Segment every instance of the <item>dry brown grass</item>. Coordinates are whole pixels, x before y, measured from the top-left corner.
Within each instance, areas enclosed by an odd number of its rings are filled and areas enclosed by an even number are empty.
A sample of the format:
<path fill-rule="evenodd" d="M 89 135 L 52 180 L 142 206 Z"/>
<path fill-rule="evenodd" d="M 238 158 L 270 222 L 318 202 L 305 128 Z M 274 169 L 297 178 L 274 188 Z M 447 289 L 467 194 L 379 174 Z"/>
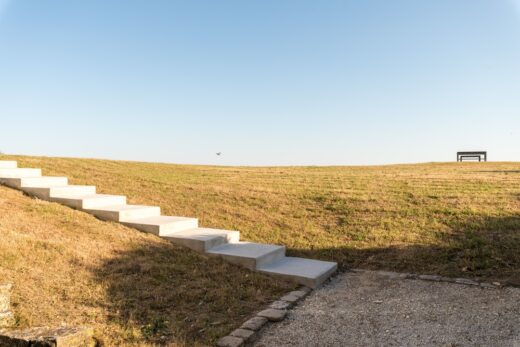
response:
<path fill-rule="evenodd" d="M 43 167 L 45 174 L 70 176 L 72 183 L 97 185 L 100 192 L 128 195 L 130 202 L 159 205 L 165 214 L 199 217 L 203 226 L 240 230 L 246 240 L 287 245 L 290 254 L 338 261 L 341 268 L 360 267 L 480 278 L 520 284 L 520 167 L 520 163 L 451 163 L 357 167 L 276 167 L 270 168 L 197 166 L 63 158 L 25 157 L 11 157 L 27 167 Z"/>
<path fill-rule="evenodd" d="M 56 204 L 32 199 L 15 190 L 0 186 L 0 282 L 10 282 L 14 284 L 12 301 L 19 327 L 32 326 L 85 325 L 94 327 L 98 337 L 105 346 L 124 345 L 149 346 L 157 344 L 180 345 L 209 345 L 242 322 L 250 315 L 294 286 L 231 265 L 214 258 L 208 258 L 155 237 L 114 223 L 102 222 L 87 214 Z"/>
<path fill-rule="evenodd" d="M 287 245 L 289 254 L 338 261 L 340 268 L 359 267 L 469 277 L 520 284 L 520 163 L 462 163 L 403 165 L 371 167 L 284 167 L 268 168 L 196 166 L 83 159 L 4 156 L 19 161 L 20 166 L 43 168 L 44 174 L 69 176 L 71 183 L 98 185 L 98 192 L 127 195 L 130 203 L 160 205 L 164 214 L 199 217 L 202 226 L 240 230 L 245 240 Z M 63 267 L 65 273 L 82 266 L 85 257 L 94 264 L 81 270 L 68 282 L 50 281 L 40 298 L 48 297 L 56 302 L 56 318 L 63 299 L 74 284 L 85 297 L 93 296 L 97 300 L 70 300 L 68 305 L 86 306 L 85 312 L 96 312 L 91 321 L 99 320 L 115 341 L 127 341 L 127 336 L 140 335 L 143 322 L 154 322 L 153 314 L 163 311 L 178 318 L 169 321 L 176 336 L 204 342 L 230 329 L 233 322 L 226 319 L 236 312 L 247 314 L 256 305 L 267 300 L 286 286 L 278 282 L 267 283 L 262 277 L 252 273 L 243 283 L 246 271 L 211 260 L 165 243 L 150 235 L 141 234 L 121 226 L 100 222 L 89 216 L 53 204 L 39 203 L 31 216 L 38 219 L 28 228 L 26 219 L 19 219 L 17 228 L 3 228 L 14 242 L 0 250 L 2 265 L 20 259 L 11 250 L 18 241 L 20 251 L 30 260 L 31 250 L 37 250 L 44 260 L 33 259 L 41 265 L 26 266 L 16 274 L 19 281 L 45 275 L 45 253 L 49 259 L 58 253 L 69 254 L 77 251 L 61 245 L 59 236 L 46 239 L 42 223 L 63 228 L 76 242 L 78 255 L 93 249 L 98 256 L 76 256 Z M 164 292 L 176 288 L 167 300 L 140 292 L 163 285 Z M 145 319 L 134 316 L 132 312 L 141 300 L 148 300 L 150 311 L 144 312 Z M 12 220 L 13 206 L 4 204 L 1 219 Z M 204 298 L 198 311 L 194 300 L 184 300 L 184 295 Z M 34 230 L 41 230 L 38 238 L 25 244 L 26 233 L 35 234 Z M 205 311 L 207 301 L 217 300 L 214 311 Z M 196 306 L 193 314 L 186 313 L 184 301 Z M 201 285 L 190 284 L 191 272 L 196 273 Z M 168 285 L 168 273 L 174 273 L 176 286 Z M 207 322 L 225 320 L 222 325 L 213 326 Z M 136 279 L 144 274 L 149 274 L 148 282 Z M 52 213 L 43 213 L 46 208 L 59 209 Z M 230 306 L 230 316 L 221 309 Z M 130 298 L 124 298 L 125 289 L 130 291 Z M 15 292 L 17 300 L 23 306 L 21 296 Z M 5 276 L 6 267 L 1 267 L 0 275 Z M 5 204 L 13 203 L 2 195 Z"/>

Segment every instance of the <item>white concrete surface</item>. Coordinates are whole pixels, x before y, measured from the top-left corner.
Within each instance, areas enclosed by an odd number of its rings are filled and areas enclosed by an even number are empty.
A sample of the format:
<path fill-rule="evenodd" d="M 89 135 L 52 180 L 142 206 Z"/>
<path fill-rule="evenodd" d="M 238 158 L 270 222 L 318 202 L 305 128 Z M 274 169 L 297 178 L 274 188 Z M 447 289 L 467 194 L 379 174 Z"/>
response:
<path fill-rule="evenodd" d="M 0 168 L 17 168 L 17 163 L 16 161 L 12 161 L 0 160 Z"/>
<path fill-rule="evenodd" d="M 237 231 L 224 230 L 205 228 L 198 228 L 194 229 L 186 230 L 163 235 L 163 237 L 173 242 L 187 247 L 199 252 L 206 252 L 210 249 L 223 244 L 239 242 L 239 237 L 240 233 Z"/>
<path fill-rule="evenodd" d="M 209 249 L 208 254 L 218 256 L 232 263 L 240 265 L 253 270 L 257 269 L 257 267 L 282 259 L 285 255 L 285 246 L 272 245 L 249 242 L 240 242 L 236 243 L 226 244 Z"/>
<path fill-rule="evenodd" d="M 27 193 L 36 196 L 41 199 L 48 200 L 52 198 L 65 198 L 82 196 L 87 195 L 92 195 L 96 194 L 96 186 L 74 185 L 66 185 L 64 186 L 38 187 L 22 187 L 21 189 Z"/>
<path fill-rule="evenodd" d="M 90 209 L 101 208 L 105 206 L 124 205 L 126 204 L 126 197 L 118 195 L 94 194 L 86 195 L 63 197 L 54 197 L 49 200 L 60 203 L 76 209 Z"/>
<path fill-rule="evenodd" d="M 16 188 L 26 188 L 30 187 L 39 188 L 57 186 L 64 186 L 68 185 L 68 181 L 67 177 L 60 177 L 42 176 L 40 177 L 36 177 L 14 178 L 8 178 L 2 179 L 4 184 L 11 187 Z"/>
<path fill-rule="evenodd" d="M 97 208 L 85 209 L 86 212 L 90 213 L 103 220 L 122 222 L 142 218 L 152 217 L 160 215 L 160 207 L 153 206 L 135 205 L 117 205 L 113 206 L 106 206 Z"/>
<path fill-rule="evenodd" d="M 194 218 L 170 216 L 154 216 L 152 217 L 142 218 L 129 220 L 122 222 L 125 225 L 146 232 L 152 233 L 160 236 L 185 230 L 198 228 L 198 219 Z"/>
<path fill-rule="evenodd" d="M 337 264 L 333 262 L 322 261 L 310 259 L 293 257 L 285 257 L 278 261 L 263 265 L 257 268 L 258 271 L 296 281 L 311 288 L 316 288 L 322 284 L 328 277 L 337 270 Z"/>
<path fill-rule="evenodd" d="M 41 169 L 27 168 L 0 168 L 0 178 L 11 178 L 32 177 L 40 177 L 41 175 Z"/>

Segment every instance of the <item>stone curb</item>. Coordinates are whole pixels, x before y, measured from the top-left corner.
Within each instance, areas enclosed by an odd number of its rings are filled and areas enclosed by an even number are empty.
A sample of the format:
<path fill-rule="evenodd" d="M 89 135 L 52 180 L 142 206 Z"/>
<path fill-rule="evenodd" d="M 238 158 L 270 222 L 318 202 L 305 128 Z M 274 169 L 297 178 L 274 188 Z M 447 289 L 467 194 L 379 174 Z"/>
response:
<path fill-rule="evenodd" d="M 453 278 L 436 275 L 425 275 L 410 273 L 403 273 L 384 271 L 373 270 L 355 269 L 351 269 L 347 271 L 354 272 L 371 272 L 388 277 L 399 279 L 409 279 L 429 281 L 438 282 L 444 282 L 458 284 L 463 285 L 474 286 L 482 288 L 491 289 L 503 288 L 508 285 L 497 282 L 489 283 L 463 278 Z"/>
<path fill-rule="evenodd" d="M 258 332 L 269 322 L 278 322 L 283 320 L 287 315 L 289 309 L 293 307 L 297 303 L 306 297 L 312 290 L 306 287 L 302 287 L 299 289 L 288 293 L 269 305 L 269 307 L 259 312 L 253 317 L 244 322 L 239 328 L 233 331 L 227 336 L 225 336 L 218 340 L 216 344 L 217 347 L 237 347 L 244 346 L 245 343 L 252 341 Z"/>

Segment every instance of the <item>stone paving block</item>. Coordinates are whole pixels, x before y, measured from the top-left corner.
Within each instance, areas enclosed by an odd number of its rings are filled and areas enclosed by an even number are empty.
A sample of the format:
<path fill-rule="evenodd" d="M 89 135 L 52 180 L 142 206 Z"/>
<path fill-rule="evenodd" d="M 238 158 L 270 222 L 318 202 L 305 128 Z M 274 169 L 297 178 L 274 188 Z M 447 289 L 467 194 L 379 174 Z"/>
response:
<path fill-rule="evenodd" d="M 256 316 L 244 322 L 240 328 L 245 329 L 256 331 L 260 329 L 264 325 L 268 322 L 267 318 L 263 317 Z"/>
<path fill-rule="evenodd" d="M 304 290 L 295 290 L 297 291 L 293 291 L 288 294 L 293 295 L 299 297 L 300 299 L 305 297 L 309 292 L 308 292 Z"/>
<path fill-rule="evenodd" d="M 297 302 L 301 297 L 297 295 L 294 295 L 292 292 L 286 295 L 281 298 L 280 299 L 280 300 L 288 302 L 293 303 Z"/>
<path fill-rule="evenodd" d="M 283 310 L 284 309 L 288 309 L 292 304 L 292 303 L 285 301 L 279 300 L 274 302 L 268 307 L 275 309 Z"/>
<path fill-rule="evenodd" d="M 285 310 L 271 309 L 267 309 L 258 313 L 257 316 L 264 317 L 268 319 L 270 321 L 277 322 L 283 320 L 287 313 L 287 311 Z"/>
<path fill-rule="evenodd" d="M 243 346 L 244 342 L 243 338 L 232 336 L 225 336 L 217 341 L 217 346 L 220 347 L 238 347 Z"/>
<path fill-rule="evenodd" d="M 38 347 L 93 347 L 97 344 L 93 338 L 93 329 L 82 327 L 63 327 L 57 328 L 39 327 L 22 330 L 10 331 L 2 331 L 0 334 L 0 346 L 2 347 L 6 346 L 29 347 L 37 346 Z"/>
<path fill-rule="evenodd" d="M 242 340 L 247 341 L 254 333 L 255 332 L 247 329 L 245 329 L 239 328 L 230 333 L 230 336 L 238 337 L 244 339 Z"/>

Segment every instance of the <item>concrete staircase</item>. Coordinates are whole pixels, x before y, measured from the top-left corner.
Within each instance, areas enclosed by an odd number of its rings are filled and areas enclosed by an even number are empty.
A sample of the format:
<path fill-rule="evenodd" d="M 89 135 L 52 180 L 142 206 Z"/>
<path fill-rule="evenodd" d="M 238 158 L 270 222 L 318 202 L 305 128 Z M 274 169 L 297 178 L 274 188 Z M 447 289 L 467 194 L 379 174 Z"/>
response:
<path fill-rule="evenodd" d="M 337 268 L 337 263 L 292 257 L 285 257 L 285 246 L 272 245 L 240 241 L 240 233 L 236 231 L 202 228 L 198 226 L 198 220 L 193 218 L 166 216 L 161 215 L 160 206 L 127 205 L 125 196 L 116 195 L 98 194 L 95 186 L 69 185 L 66 177 L 54 177 L 42 176 L 41 169 L 25 168 L 18 168 L 16 161 L 0 161 L 0 183 L 23 191 L 41 199 L 59 203 L 91 214 L 102 220 L 118 222 L 130 227 L 146 232 L 155 234 L 172 242 L 212 256 L 220 257 L 232 263 L 240 265 L 249 269 L 288 279 L 309 287 L 315 288 L 325 281 Z"/>

